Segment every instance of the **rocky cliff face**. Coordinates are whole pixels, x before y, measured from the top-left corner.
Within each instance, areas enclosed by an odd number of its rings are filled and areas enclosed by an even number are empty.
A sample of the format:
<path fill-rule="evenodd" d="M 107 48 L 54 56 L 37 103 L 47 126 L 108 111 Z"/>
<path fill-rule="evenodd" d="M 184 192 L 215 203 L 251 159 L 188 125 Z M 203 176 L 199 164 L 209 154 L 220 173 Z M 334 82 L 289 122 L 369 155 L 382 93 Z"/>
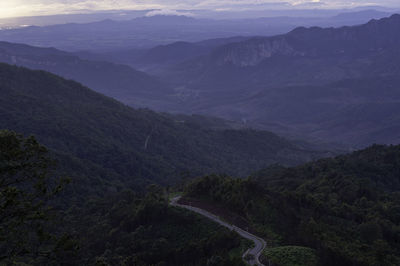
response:
<path fill-rule="evenodd" d="M 252 39 L 246 42 L 239 43 L 226 46 L 217 51 L 216 50 L 216 54 L 222 52 L 222 54 L 217 61 L 217 65 L 233 64 L 234 65 L 244 67 L 250 66 L 254 66 L 258 64 L 264 60 L 271 57 L 275 55 L 297 55 L 302 53 L 295 51 L 295 49 L 290 45 L 285 37 L 278 37 L 276 38 L 270 38 L 266 39 L 260 38 Z"/>

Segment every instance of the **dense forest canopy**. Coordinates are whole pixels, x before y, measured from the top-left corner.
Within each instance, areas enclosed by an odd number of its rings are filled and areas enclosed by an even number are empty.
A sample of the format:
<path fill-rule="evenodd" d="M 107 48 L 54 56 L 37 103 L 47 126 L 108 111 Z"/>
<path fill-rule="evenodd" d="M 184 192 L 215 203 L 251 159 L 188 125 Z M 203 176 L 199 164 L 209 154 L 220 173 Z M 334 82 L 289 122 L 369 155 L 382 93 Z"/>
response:
<path fill-rule="evenodd" d="M 49 155 L 47 149 L 36 141 L 33 137 L 25 138 L 13 132 L 1 129 L 0 134 L 0 265 L 12 265 L 20 263 L 31 263 L 35 262 L 40 264 L 60 257 L 72 250 L 66 247 L 73 245 L 68 236 L 63 235 L 63 231 L 53 228 L 57 222 L 57 214 L 55 209 L 51 206 L 51 202 L 68 181 L 54 176 L 54 161 Z"/>
<path fill-rule="evenodd" d="M 194 180 L 186 190 L 186 197 L 201 199 L 217 204 L 244 218 L 255 231 L 270 240 L 271 245 L 293 245 L 311 247 L 317 251 L 321 265 L 399 265 L 400 261 L 399 245 L 400 197 L 399 191 L 400 181 L 400 146 L 382 146 L 376 145 L 364 150 L 330 159 L 325 159 L 293 168 L 274 166 L 260 172 L 247 179 L 234 179 L 222 176 L 210 176 Z"/>
<path fill-rule="evenodd" d="M 76 205 L 71 202 L 65 206 L 60 207 L 60 202 L 68 201 L 69 195 L 61 192 L 62 188 L 69 185 L 63 179 L 57 178 L 52 170 L 56 170 L 56 165 L 45 147 L 40 145 L 33 137 L 25 138 L 11 131 L 0 131 L 0 265 L 244 265 L 241 259 L 241 253 L 250 245 L 235 233 L 214 224 L 206 219 L 168 205 L 169 199 L 166 190 L 156 185 L 149 186 L 146 191 L 138 194 L 129 190 L 118 193 L 111 193 L 102 198 L 86 195 L 84 204 Z"/>

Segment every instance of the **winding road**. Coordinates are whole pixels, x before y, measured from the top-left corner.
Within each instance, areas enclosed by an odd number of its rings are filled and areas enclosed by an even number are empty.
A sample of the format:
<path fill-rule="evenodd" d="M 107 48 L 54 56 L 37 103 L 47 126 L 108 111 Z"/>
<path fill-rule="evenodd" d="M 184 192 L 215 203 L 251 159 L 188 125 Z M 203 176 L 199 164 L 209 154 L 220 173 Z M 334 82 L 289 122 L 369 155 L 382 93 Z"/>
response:
<path fill-rule="evenodd" d="M 242 259 L 251 265 L 265 266 L 259 260 L 260 255 L 266 246 L 266 242 L 262 239 L 240 228 L 225 222 L 215 215 L 209 212 L 199 208 L 191 206 L 178 203 L 178 202 L 181 197 L 178 196 L 173 198 L 170 203 L 173 206 L 184 208 L 202 215 L 227 228 L 238 233 L 242 237 L 254 242 L 255 246 L 249 249 L 243 254 Z"/>

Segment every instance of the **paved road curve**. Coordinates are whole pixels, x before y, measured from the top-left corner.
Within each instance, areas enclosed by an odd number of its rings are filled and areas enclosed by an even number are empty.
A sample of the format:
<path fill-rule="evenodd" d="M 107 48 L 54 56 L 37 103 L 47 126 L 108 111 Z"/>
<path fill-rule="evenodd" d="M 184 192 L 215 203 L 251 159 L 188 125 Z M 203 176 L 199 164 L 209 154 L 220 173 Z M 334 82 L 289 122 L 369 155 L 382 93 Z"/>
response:
<path fill-rule="evenodd" d="M 187 205 L 179 204 L 178 202 L 181 197 L 176 197 L 172 199 L 170 204 L 173 206 L 181 207 L 200 214 L 231 230 L 236 232 L 243 237 L 253 242 L 254 242 L 255 246 L 247 251 L 243 254 L 243 259 L 248 263 L 252 265 L 265 266 L 258 260 L 263 250 L 266 246 L 266 242 L 262 239 L 244 230 L 233 225 L 227 223 L 223 221 L 215 215 L 202 209 L 195 207 Z M 247 260 L 244 258 L 248 257 L 251 259 Z"/>

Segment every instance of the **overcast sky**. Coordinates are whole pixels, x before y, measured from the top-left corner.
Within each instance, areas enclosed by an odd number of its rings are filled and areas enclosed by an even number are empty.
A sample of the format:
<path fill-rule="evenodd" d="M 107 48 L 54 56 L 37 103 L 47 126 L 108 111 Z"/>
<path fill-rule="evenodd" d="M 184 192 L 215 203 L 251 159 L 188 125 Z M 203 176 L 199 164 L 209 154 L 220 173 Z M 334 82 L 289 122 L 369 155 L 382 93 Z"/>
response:
<path fill-rule="evenodd" d="M 391 7 L 400 7 L 400 0 L 288 0 L 284 1 L 276 0 L 0 0 L 0 18 L 20 16 L 31 16 L 40 15 L 73 13 L 90 11 L 91 12 L 101 10 L 132 9 L 161 9 L 169 11 L 179 9 L 202 9 L 225 10 L 234 10 L 268 8 L 280 9 L 287 8 L 349 8 L 358 6 L 373 5 L 377 5 Z"/>

